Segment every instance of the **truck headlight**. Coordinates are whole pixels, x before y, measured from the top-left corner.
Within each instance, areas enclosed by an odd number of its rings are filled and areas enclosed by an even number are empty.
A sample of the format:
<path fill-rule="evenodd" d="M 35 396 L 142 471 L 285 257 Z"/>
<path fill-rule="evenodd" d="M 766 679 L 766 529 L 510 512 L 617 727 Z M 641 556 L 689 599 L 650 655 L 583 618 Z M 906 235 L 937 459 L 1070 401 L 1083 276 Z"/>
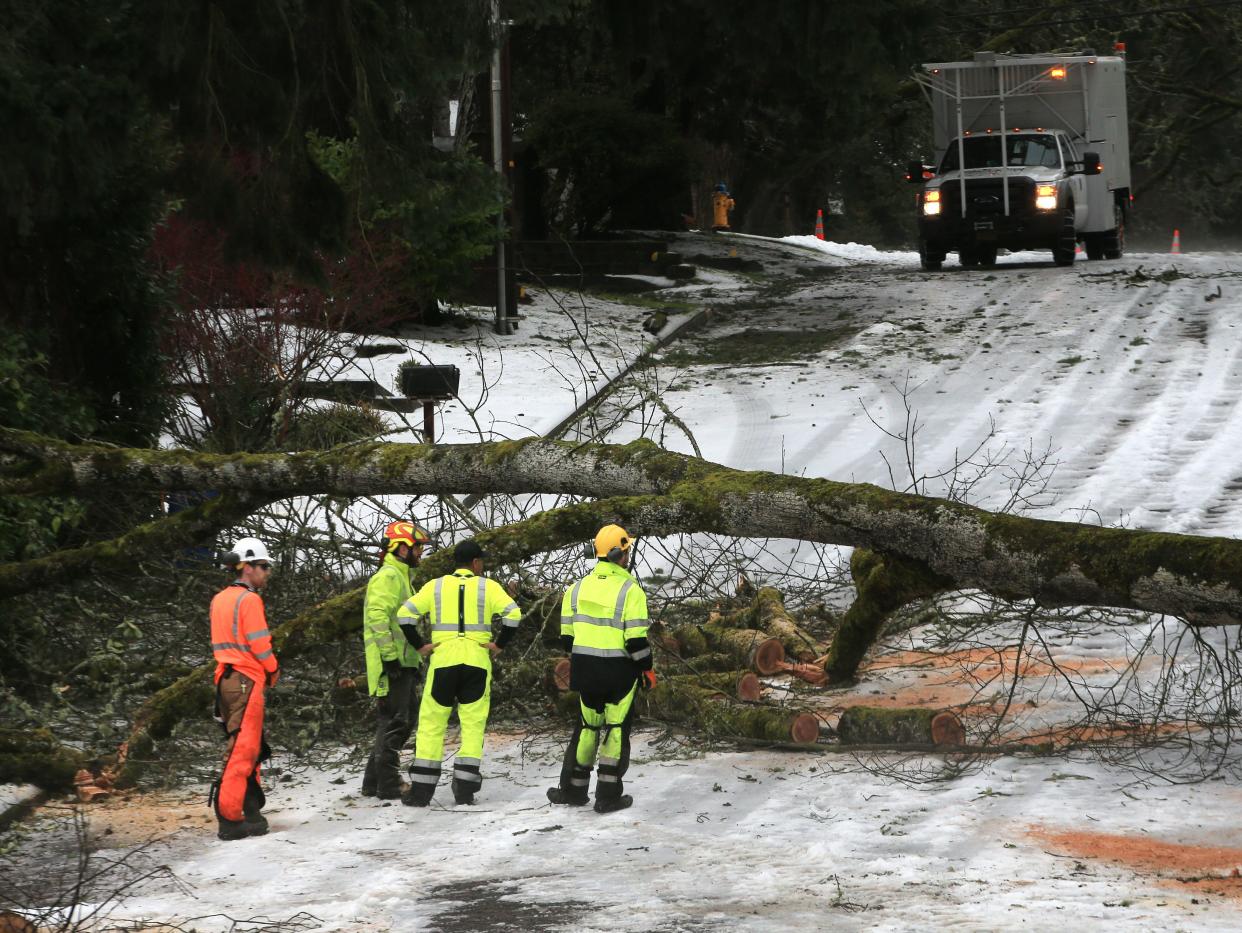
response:
<path fill-rule="evenodd" d="M 1036 192 L 1035 205 L 1036 209 L 1046 211 L 1055 210 L 1057 206 L 1057 185 L 1049 184 L 1036 185 Z"/>
<path fill-rule="evenodd" d="M 940 214 L 941 207 L 939 190 L 932 190 L 924 192 L 923 207 L 923 213 L 927 216 L 935 216 Z"/>

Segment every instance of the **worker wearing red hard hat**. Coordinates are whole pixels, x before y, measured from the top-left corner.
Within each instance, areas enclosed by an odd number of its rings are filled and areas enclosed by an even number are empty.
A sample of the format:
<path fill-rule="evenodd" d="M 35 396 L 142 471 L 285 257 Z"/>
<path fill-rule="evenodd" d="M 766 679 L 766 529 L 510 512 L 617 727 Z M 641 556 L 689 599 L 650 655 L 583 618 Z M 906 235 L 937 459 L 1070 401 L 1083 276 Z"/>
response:
<path fill-rule="evenodd" d="M 419 686 L 420 653 L 396 618 L 397 611 L 412 595 L 410 572 L 420 561 L 424 546 L 431 542 L 431 535 L 425 528 L 411 521 L 401 520 L 388 523 L 383 534 L 384 553 L 380 567 L 368 582 L 363 613 L 363 634 L 369 693 L 376 698 L 376 727 L 372 749 L 364 773 L 361 791 L 362 795 L 397 800 L 409 786 L 400 777 L 400 754 L 417 720 L 420 693 Z"/>

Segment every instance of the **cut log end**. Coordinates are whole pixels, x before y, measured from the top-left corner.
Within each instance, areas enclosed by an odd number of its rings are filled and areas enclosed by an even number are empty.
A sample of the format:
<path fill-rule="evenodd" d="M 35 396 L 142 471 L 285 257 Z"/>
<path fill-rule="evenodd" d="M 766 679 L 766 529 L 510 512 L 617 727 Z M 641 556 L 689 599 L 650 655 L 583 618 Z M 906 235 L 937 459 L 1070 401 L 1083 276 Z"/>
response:
<path fill-rule="evenodd" d="M 0 933 L 38 933 L 38 927 L 29 919 L 9 910 L 2 910 L 0 914 Z"/>
<path fill-rule="evenodd" d="M 931 732 L 933 743 L 937 745 L 965 745 L 965 732 L 963 723 L 957 715 L 949 711 L 941 711 L 931 721 Z"/>
<path fill-rule="evenodd" d="M 780 641 L 774 638 L 769 638 L 758 644 L 754 650 L 754 667 L 759 674 L 768 675 L 778 672 L 785 657 L 784 648 Z"/>
<path fill-rule="evenodd" d="M 557 689 L 561 691 L 567 691 L 569 688 L 570 680 L 571 662 L 569 658 L 565 658 L 557 661 L 554 668 L 554 682 Z"/>
<path fill-rule="evenodd" d="M 793 718 L 790 729 L 791 739 L 796 743 L 813 743 L 819 736 L 819 720 L 813 714 L 804 712 L 798 714 Z"/>
<path fill-rule="evenodd" d="M 103 782 L 105 786 L 100 786 L 92 773 L 86 769 L 81 769 L 76 773 L 74 782 L 79 801 L 89 803 L 99 800 L 107 799 L 110 795 L 107 781 Z"/>
<path fill-rule="evenodd" d="M 752 672 L 746 672 L 738 679 L 736 692 L 738 699 L 751 702 L 759 701 L 762 691 L 762 684 L 758 676 Z"/>
<path fill-rule="evenodd" d="M 813 663 L 792 663 L 787 661 L 782 663 L 781 667 L 783 671 L 812 685 L 822 685 L 827 681 L 827 676 L 823 668 Z"/>

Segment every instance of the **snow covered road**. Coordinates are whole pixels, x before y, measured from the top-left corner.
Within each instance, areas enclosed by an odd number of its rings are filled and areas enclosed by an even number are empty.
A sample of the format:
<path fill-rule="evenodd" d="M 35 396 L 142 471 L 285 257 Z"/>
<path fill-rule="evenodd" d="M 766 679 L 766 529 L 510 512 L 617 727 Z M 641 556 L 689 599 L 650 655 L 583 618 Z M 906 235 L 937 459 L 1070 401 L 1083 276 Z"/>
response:
<path fill-rule="evenodd" d="M 683 390 L 673 396 L 678 414 L 692 426 L 707 458 L 736 466 L 890 485 L 885 457 L 902 486 L 910 481 L 902 445 L 876 426 L 901 434 L 907 418 L 899 389 L 906 386 L 920 425 L 913 447 L 917 475 L 941 473 L 983 443 L 1018 466 L 1023 451 L 1051 449 L 1056 471 L 1035 515 L 1211 534 L 1242 532 L 1242 468 L 1233 455 L 1242 439 L 1242 258 L 1235 254 L 1145 255 L 1060 269 L 1032 256 L 1006 257 L 992 270 L 950 268 L 936 275 L 919 272 L 914 254 L 888 254 L 889 262 L 841 267 L 768 305 L 732 311 L 718 327 L 695 338 L 699 358 L 687 365 L 684 344 L 668 351 Z M 762 331 L 788 333 L 789 343 L 776 359 L 745 359 L 723 366 L 712 360 L 712 343 L 731 334 Z M 997 506 L 1006 499 L 1008 474 L 998 469 L 976 489 L 976 504 Z M 844 327 L 851 336 L 825 345 L 816 335 Z M 926 491 L 942 495 L 943 484 L 932 481 Z"/>
<path fill-rule="evenodd" d="M 276 784 L 268 806 L 271 834 L 238 844 L 215 841 L 201 797 L 149 796 L 141 809 L 108 803 L 92 810 L 94 830 L 116 847 L 162 837 L 140 861 L 171 864 L 182 885 L 153 882 L 114 918 L 195 918 L 195 930 L 228 929 L 227 918 L 274 923 L 295 918 L 315 930 L 542 931 L 782 931 L 819 929 L 905 931 L 1054 929 L 1237 930 L 1242 916 L 1232 903 L 1242 883 L 1225 875 L 1242 863 L 1238 789 L 1220 784 L 1183 788 L 1142 788 L 1084 762 L 1003 758 L 978 773 L 920 790 L 862 770 L 842 756 L 763 751 L 703 754 L 692 746 L 656 746 L 640 735 L 628 779 L 637 801 L 633 810 L 610 815 L 546 804 L 542 788 L 555 781 L 561 748 L 556 741 L 500 735 L 489 739 L 486 782 L 475 807 L 454 807 L 445 787 L 429 811 L 357 797 L 358 772 L 311 771 Z"/>

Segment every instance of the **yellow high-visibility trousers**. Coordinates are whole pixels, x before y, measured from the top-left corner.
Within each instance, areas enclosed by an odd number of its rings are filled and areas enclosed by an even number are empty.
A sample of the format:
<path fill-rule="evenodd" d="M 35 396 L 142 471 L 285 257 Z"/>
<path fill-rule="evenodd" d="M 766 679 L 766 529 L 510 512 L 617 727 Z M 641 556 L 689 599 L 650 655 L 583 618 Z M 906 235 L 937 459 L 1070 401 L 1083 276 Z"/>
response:
<path fill-rule="evenodd" d="M 623 777 L 628 769 L 630 750 L 629 736 L 637 685 L 636 681 L 623 696 L 593 695 L 591 691 L 582 691 L 580 701 L 580 718 L 570 742 L 562 769 L 560 787 L 576 799 L 583 800 L 588 793 L 591 772 L 598 756 L 596 798 L 619 798 L 623 792 Z"/>
<path fill-rule="evenodd" d="M 446 727 L 452 711 L 456 705 L 461 731 L 461 744 L 454 762 L 453 789 L 456 797 L 470 797 L 482 784 L 480 769 L 487 719 L 490 711 L 491 655 L 485 647 L 469 639 L 455 638 L 438 643 L 432 654 L 421 703 L 415 746 L 415 757 L 410 773 L 414 785 L 425 785 L 424 792 L 433 791 L 441 775 Z"/>

